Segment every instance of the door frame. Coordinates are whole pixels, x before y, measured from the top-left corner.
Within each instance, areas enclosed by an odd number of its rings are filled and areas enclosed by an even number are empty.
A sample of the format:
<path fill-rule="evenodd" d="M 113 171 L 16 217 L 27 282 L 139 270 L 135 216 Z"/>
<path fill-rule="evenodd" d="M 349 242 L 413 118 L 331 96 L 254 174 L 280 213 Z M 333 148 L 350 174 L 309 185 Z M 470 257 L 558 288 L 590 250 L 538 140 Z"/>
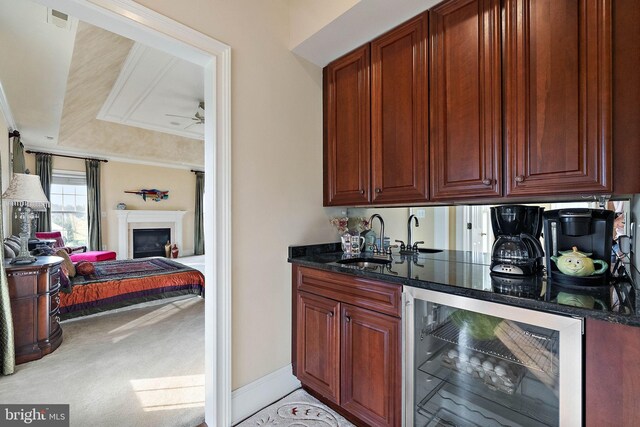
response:
<path fill-rule="evenodd" d="M 204 70 L 204 100 L 207 105 L 204 128 L 205 188 L 209 189 L 204 201 L 205 257 L 205 283 L 216 285 L 208 287 L 205 302 L 205 422 L 210 426 L 231 426 L 231 419 L 231 228 L 231 47 L 130 0 L 34 0 L 39 3 L 63 12 L 75 18 L 202 66 Z"/>

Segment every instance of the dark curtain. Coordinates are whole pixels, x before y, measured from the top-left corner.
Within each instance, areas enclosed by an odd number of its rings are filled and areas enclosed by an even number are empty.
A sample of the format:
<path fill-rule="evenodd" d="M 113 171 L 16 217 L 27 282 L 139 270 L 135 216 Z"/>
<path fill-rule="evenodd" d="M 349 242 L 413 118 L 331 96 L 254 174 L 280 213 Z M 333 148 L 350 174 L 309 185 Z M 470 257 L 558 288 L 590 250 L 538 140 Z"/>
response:
<path fill-rule="evenodd" d="M 24 148 L 22 144 L 19 136 L 13 137 L 12 154 L 12 173 L 25 173 L 25 165 Z M 21 227 L 20 220 L 13 215 L 13 208 L 9 208 L 12 216 L 12 223 L 11 232 L 16 235 L 18 235 Z"/>
<path fill-rule="evenodd" d="M 0 374 L 5 375 L 13 374 L 15 367 L 15 359 L 14 336 L 13 324 L 11 311 L 9 289 L 4 263 L 4 247 L 0 252 L 0 360 Z M 1 191 L 0 194 L 0 218 L 3 218 L 3 205 Z M 4 234 L 3 227 L 0 225 L 0 241 L 4 241 Z M 0 188 L 2 188 L 1 159 L 0 160 Z"/>
<path fill-rule="evenodd" d="M 100 201 L 101 197 L 100 184 L 100 161 L 91 159 L 85 160 L 86 171 L 87 193 L 88 234 L 88 244 L 89 250 L 102 250 L 101 231 L 101 205 Z"/>
<path fill-rule="evenodd" d="M 194 235 L 194 255 L 200 255 L 204 254 L 204 233 L 203 216 L 204 178 L 204 172 L 196 172 L 195 203 L 195 212 Z"/>
<path fill-rule="evenodd" d="M 49 201 L 50 201 L 52 175 L 52 155 L 50 154 L 38 153 L 40 154 L 36 154 L 36 173 L 40 178 L 40 180 L 44 193 Z M 46 232 L 51 231 L 51 208 L 48 206 L 45 212 L 38 212 L 37 232 L 38 231 Z"/>

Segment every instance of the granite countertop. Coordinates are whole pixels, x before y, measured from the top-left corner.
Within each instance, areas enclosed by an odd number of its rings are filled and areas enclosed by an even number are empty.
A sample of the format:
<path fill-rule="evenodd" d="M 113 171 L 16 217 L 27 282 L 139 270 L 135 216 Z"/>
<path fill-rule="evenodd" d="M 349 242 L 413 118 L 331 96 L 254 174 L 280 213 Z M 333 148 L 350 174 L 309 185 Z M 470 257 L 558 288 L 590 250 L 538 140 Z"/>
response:
<path fill-rule="evenodd" d="M 379 280 L 400 285 L 416 287 L 557 314 L 597 319 L 611 322 L 636 326 L 640 326 L 640 306 L 636 298 L 640 276 L 635 268 L 629 265 L 625 265 L 625 272 L 630 272 L 630 280 L 622 280 L 604 288 L 582 286 L 574 287 L 561 286 L 550 281 L 543 275 L 524 277 L 516 276 L 502 277 L 491 274 L 489 270 L 490 256 L 486 254 L 446 250 L 434 253 L 420 253 L 416 255 L 400 255 L 397 251 L 391 255 L 392 262 L 387 265 L 376 265 L 364 268 L 336 262 L 352 256 L 343 254 L 338 243 L 316 245 L 294 246 L 289 247 L 288 261 L 299 265 Z M 559 304 L 556 299 L 559 292 L 581 295 L 590 295 L 596 299 L 596 307 L 592 309 Z M 362 253 L 358 257 L 373 257 L 372 253 Z"/>

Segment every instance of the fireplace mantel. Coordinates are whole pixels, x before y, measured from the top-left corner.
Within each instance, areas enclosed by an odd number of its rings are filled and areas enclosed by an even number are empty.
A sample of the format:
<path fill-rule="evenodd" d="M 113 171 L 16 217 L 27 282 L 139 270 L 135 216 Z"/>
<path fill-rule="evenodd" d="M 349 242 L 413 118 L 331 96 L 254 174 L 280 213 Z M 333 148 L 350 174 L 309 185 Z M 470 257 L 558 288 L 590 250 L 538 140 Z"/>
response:
<path fill-rule="evenodd" d="M 181 251 L 183 248 L 183 218 L 187 211 L 153 210 L 116 210 L 118 221 L 118 259 L 127 259 L 132 258 L 132 230 L 140 228 L 151 228 L 160 226 L 162 224 L 171 229 L 171 243 L 175 243 Z"/>

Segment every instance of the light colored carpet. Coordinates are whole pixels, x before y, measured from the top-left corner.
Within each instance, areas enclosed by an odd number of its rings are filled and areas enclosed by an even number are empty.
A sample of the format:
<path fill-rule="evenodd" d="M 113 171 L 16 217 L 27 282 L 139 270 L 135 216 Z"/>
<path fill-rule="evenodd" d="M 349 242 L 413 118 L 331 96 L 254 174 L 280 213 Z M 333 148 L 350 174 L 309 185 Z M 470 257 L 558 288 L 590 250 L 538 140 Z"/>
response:
<path fill-rule="evenodd" d="M 64 340 L 57 350 L 39 360 L 19 365 L 13 375 L 0 378 L 0 403 L 27 403 L 70 404 L 70 426 L 111 426 L 195 427 L 204 421 L 204 301 L 201 297 L 190 296 L 159 301 L 114 312 L 110 312 L 62 322 Z"/>
<path fill-rule="evenodd" d="M 265 408 L 237 425 L 236 427 L 275 426 L 284 427 L 288 426 L 305 427 L 343 427 L 354 426 L 350 422 L 317 400 L 302 389 L 298 389 L 279 401 Z"/>

